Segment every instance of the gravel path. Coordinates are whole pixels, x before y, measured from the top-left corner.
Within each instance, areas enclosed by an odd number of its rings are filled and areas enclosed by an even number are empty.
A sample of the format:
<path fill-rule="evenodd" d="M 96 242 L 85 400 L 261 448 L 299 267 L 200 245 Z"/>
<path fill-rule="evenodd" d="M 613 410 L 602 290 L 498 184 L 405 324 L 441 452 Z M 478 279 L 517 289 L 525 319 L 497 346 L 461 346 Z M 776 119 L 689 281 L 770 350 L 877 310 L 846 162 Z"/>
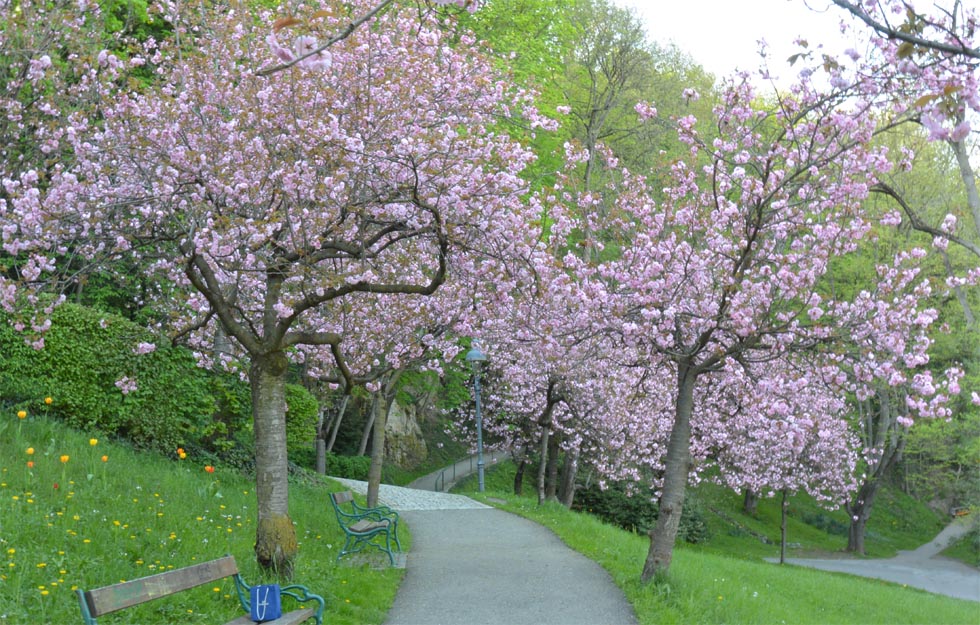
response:
<path fill-rule="evenodd" d="M 462 495 L 413 489 L 382 484 L 379 491 L 379 502 L 398 511 L 419 510 L 483 509 L 490 507 Z M 331 478 L 349 487 L 352 491 L 362 494 L 367 494 L 367 482 L 340 478 Z"/>

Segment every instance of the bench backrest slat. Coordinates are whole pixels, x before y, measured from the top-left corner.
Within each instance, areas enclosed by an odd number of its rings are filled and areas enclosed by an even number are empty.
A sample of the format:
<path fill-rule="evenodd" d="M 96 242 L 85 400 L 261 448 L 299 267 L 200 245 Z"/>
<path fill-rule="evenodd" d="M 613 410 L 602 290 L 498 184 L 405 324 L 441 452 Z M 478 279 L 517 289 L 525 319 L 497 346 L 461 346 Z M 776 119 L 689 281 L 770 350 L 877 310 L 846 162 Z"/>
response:
<path fill-rule="evenodd" d="M 92 617 L 96 617 L 162 597 L 234 575 L 239 572 L 233 556 L 227 556 L 220 559 L 162 573 L 85 592 L 85 597 Z"/>
<path fill-rule="evenodd" d="M 353 496 L 351 491 L 344 491 L 340 492 L 337 492 L 330 494 L 336 504 L 339 505 L 353 501 Z"/>

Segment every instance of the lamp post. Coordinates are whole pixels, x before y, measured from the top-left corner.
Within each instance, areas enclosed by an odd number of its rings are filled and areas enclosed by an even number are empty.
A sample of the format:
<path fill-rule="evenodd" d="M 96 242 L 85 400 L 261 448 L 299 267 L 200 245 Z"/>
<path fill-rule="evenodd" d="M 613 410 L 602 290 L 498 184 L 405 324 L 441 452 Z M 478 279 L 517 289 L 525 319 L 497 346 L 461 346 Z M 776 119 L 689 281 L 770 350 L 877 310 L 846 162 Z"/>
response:
<path fill-rule="evenodd" d="M 479 492 L 484 492 L 485 488 L 482 431 L 482 423 L 480 389 L 480 368 L 482 363 L 486 361 L 486 356 L 475 343 L 473 347 L 466 355 L 465 359 L 471 364 L 474 374 L 474 384 L 477 430 L 477 464 Z"/>

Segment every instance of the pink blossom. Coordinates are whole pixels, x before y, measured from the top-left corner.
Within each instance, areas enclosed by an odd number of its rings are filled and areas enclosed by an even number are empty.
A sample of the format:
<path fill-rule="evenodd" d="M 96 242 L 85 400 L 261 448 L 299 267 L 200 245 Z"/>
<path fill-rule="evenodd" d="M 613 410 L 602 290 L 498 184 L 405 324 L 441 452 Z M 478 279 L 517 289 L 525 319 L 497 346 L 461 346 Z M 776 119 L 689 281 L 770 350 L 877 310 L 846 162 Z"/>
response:
<path fill-rule="evenodd" d="M 116 387 L 120 389 L 123 395 L 127 395 L 131 392 L 137 391 L 138 387 L 136 381 L 128 376 L 123 376 L 114 383 Z"/>
<path fill-rule="evenodd" d="M 636 104 L 634 108 L 641 120 L 647 120 L 655 117 L 659 114 L 657 110 L 650 102 L 641 101 Z"/>
<path fill-rule="evenodd" d="M 951 132 L 950 131 L 949 139 L 954 142 L 958 142 L 964 140 L 969 134 L 971 130 L 970 121 L 964 120 L 955 126 Z"/>
<path fill-rule="evenodd" d="M 141 355 L 151 353 L 156 350 L 156 345 L 152 343 L 144 342 L 139 342 L 134 350 L 134 354 Z"/>

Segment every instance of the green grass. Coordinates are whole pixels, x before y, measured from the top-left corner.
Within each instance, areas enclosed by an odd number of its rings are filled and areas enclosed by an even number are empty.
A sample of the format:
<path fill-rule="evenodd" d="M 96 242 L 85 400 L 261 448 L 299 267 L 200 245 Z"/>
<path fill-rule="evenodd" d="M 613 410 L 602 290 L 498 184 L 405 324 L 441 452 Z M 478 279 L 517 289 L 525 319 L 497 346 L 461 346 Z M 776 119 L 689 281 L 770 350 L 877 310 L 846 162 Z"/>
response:
<path fill-rule="evenodd" d="M 248 582 L 274 581 L 260 572 L 254 558 L 256 500 L 253 482 L 239 473 L 219 467 L 211 474 L 193 459 L 166 458 L 108 442 L 95 433 L 80 433 L 45 418 L 18 418 L 8 411 L 0 411 L 0 625 L 82 622 L 74 590 L 98 587 L 233 554 Z M 326 623 L 382 623 L 405 571 L 335 562 L 343 537 L 326 495 L 342 486 L 310 477 L 290 484 L 290 515 L 296 523 L 300 550 L 293 579 L 326 599 Z M 240 613 L 232 582 L 228 580 L 100 618 L 100 624 L 124 623 L 157 624 L 226 622 Z M 408 529 L 399 531 L 404 548 L 410 547 Z M 377 562 L 387 564 L 387 557 L 379 553 Z"/>
<path fill-rule="evenodd" d="M 780 501 L 778 497 L 760 500 L 755 516 L 742 513 L 742 496 L 716 484 L 704 482 L 695 490 L 704 510 L 706 521 L 712 534 L 712 540 L 698 548 L 711 553 L 725 554 L 737 553 L 743 556 L 768 557 L 777 555 L 780 536 Z M 911 550 L 934 538 L 943 527 L 946 520 L 922 504 L 894 489 L 884 488 L 877 499 L 866 531 L 866 551 L 868 557 L 891 558 L 900 550 Z M 788 553 L 795 556 L 817 555 L 843 551 L 846 547 L 848 520 L 845 510 L 830 511 L 821 507 L 810 497 L 799 495 L 790 498 L 787 526 L 787 543 L 799 545 Z M 763 543 L 759 536 L 765 536 L 770 544 Z"/>
<path fill-rule="evenodd" d="M 938 623 L 965 624 L 980 623 L 980 611 L 975 603 L 940 596 L 886 582 L 763 562 L 758 558 L 777 554 L 775 545 L 765 545 L 749 535 L 714 537 L 715 547 L 678 546 L 667 578 L 645 586 L 638 581 L 650 539 L 607 525 L 591 515 L 569 511 L 557 504 L 536 505 L 536 497 L 515 497 L 511 491 L 512 473 L 504 466 L 487 472 L 485 495 L 476 494 L 472 479 L 459 485 L 457 490 L 486 501 L 488 496 L 508 503 L 488 502 L 547 526 L 572 548 L 603 565 L 634 607 L 641 624 L 734 623 L 784 623 L 821 625 L 835 623 Z M 796 522 L 798 536 L 791 536 L 790 540 L 801 540 L 812 549 L 800 522 Z M 739 557 L 721 554 L 724 549 L 735 549 Z M 711 492 L 701 497 L 715 505 Z M 761 525 L 767 517 L 760 509 Z M 738 544 L 748 548 L 739 552 Z M 772 528 L 759 526 L 772 533 Z M 823 545 L 824 538 L 814 544 Z"/>

